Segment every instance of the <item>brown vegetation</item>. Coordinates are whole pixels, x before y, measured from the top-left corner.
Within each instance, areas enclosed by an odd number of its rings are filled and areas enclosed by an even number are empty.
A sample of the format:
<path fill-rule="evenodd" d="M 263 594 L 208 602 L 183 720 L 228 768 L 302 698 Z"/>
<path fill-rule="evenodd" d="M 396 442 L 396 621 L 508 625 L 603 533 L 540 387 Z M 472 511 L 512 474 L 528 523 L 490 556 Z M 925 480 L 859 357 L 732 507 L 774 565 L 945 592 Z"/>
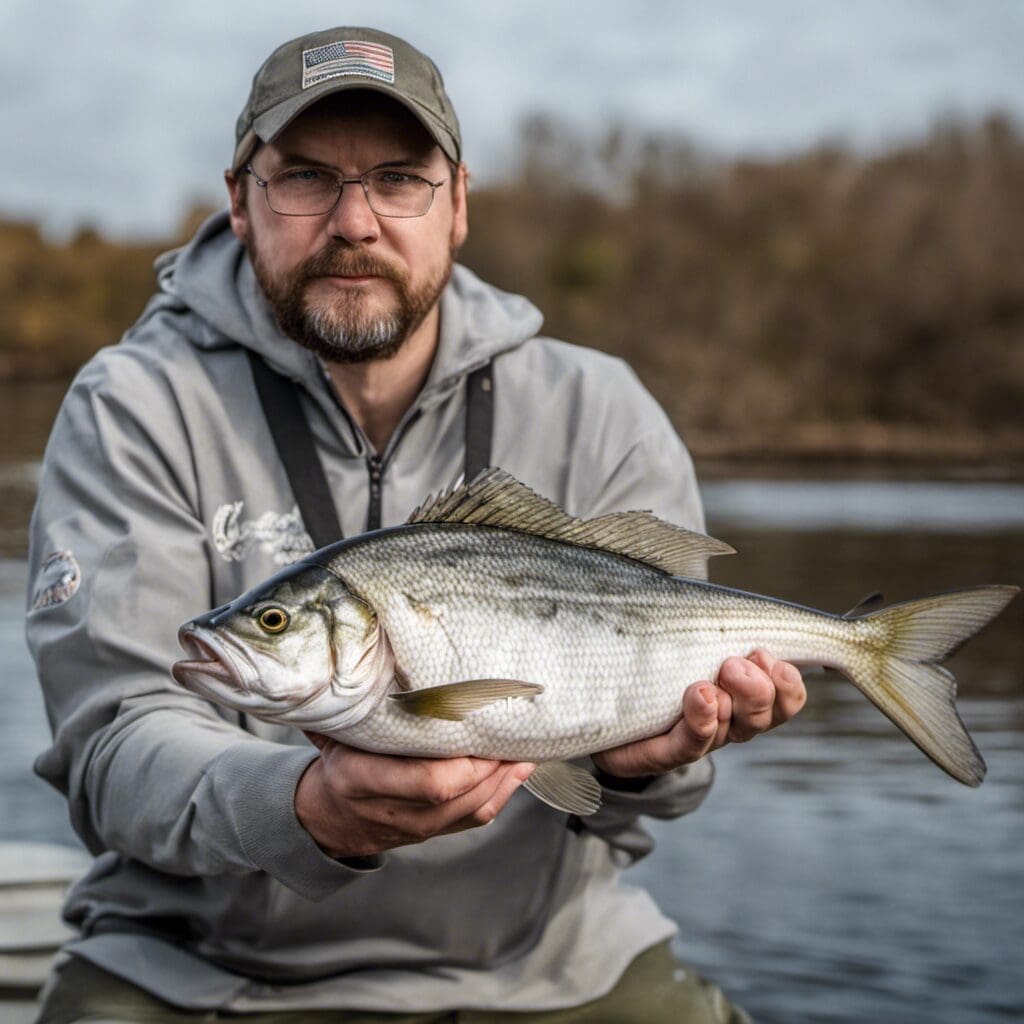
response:
<path fill-rule="evenodd" d="M 524 130 L 523 162 L 509 183 L 472 192 L 472 231 L 462 259 L 499 286 L 529 295 L 546 312 L 546 332 L 622 355 L 639 371 L 694 448 L 705 454 L 774 452 L 976 456 L 1024 455 L 1024 139 L 1006 119 L 993 118 L 978 126 L 946 125 L 922 142 L 868 157 L 829 147 L 786 159 L 726 163 L 707 160 L 677 141 L 630 140 L 617 133 L 592 143 L 554 122 L 537 120 Z M 0 377 L 67 375 L 98 346 L 115 339 L 140 311 L 153 286 L 151 260 L 162 246 L 122 246 L 85 232 L 67 245 L 47 244 L 29 225 L 0 225 Z"/>

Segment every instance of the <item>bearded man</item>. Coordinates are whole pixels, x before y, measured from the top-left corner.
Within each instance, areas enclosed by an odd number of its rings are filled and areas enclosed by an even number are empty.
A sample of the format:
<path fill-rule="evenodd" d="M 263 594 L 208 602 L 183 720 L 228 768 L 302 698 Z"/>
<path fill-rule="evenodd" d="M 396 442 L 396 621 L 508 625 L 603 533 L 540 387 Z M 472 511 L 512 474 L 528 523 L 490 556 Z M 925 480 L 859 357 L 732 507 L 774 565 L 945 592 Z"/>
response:
<path fill-rule="evenodd" d="M 434 64 L 399 38 L 368 29 L 336 28 L 285 43 L 259 69 L 238 124 L 227 183 L 231 209 L 208 220 L 187 247 L 158 261 L 160 291 L 119 345 L 103 351 L 82 370 L 65 400 L 49 444 L 31 533 L 29 634 L 55 734 L 36 770 L 67 795 L 73 825 L 97 860 L 68 896 L 66 918 L 79 929 L 44 993 L 40 1020 L 189 1021 L 229 1014 L 265 1021 L 739 1021 L 747 1019 L 716 987 L 676 963 L 667 944 L 675 929 L 644 892 L 620 883 L 620 870 L 652 847 L 639 816 L 678 816 L 696 809 L 712 780 L 708 751 L 779 725 L 803 706 L 800 673 L 762 652 L 726 661 L 716 682 L 696 681 L 680 695 L 681 718 L 669 732 L 594 756 L 604 806 L 585 821 L 559 814 L 518 789 L 534 766 L 466 757 L 431 761 L 371 754 L 213 706 L 173 683 L 177 625 L 205 608 L 223 603 L 317 545 L 402 520 L 427 494 L 489 462 L 502 467 L 577 516 L 643 507 L 693 530 L 704 524 L 690 458 L 660 409 L 621 361 L 539 335 L 541 316 L 526 299 L 498 291 L 452 261 L 468 231 L 467 180 L 456 117 Z M 698 855 L 681 885 L 700 884 Z"/>

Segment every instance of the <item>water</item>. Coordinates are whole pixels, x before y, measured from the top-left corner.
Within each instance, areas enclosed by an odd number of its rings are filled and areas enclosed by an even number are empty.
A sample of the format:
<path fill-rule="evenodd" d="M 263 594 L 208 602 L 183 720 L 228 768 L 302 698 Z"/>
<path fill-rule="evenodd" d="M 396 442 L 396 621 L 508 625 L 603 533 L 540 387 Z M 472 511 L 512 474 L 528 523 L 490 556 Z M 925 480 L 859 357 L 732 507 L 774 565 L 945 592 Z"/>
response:
<path fill-rule="evenodd" d="M 777 1024 L 882 1021 L 888 1024 L 978 1024 L 1024 1018 L 1024 603 L 1020 598 L 998 622 L 954 657 L 951 666 L 960 680 L 960 711 L 989 764 L 983 787 L 970 791 L 944 776 L 846 682 L 825 674 L 809 675 L 810 702 L 805 712 L 781 731 L 716 754 L 718 779 L 703 809 L 682 821 L 653 824 L 659 847 L 631 873 L 680 925 L 679 953 L 716 979 L 760 1020 Z M 965 482 L 874 480 L 838 481 L 710 480 L 705 489 L 711 531 L 732 543 L 740 554 L 714 563 L 716 581 L 842 612 L 879 589 L 890 601 L 983 582 L 1024 583 L 1024 490 L 1019 485 Z M 0 838 L 75 842 L 61 799 L 31 775 L 30 760 L 48 743 L 47 727 L 21 631 L 26 528 L 45 430 L 60 394 L 56 389 L 20 389 L 0 397 L 0 431 L 7 440 L 0 463 L 0 674 Z"/>

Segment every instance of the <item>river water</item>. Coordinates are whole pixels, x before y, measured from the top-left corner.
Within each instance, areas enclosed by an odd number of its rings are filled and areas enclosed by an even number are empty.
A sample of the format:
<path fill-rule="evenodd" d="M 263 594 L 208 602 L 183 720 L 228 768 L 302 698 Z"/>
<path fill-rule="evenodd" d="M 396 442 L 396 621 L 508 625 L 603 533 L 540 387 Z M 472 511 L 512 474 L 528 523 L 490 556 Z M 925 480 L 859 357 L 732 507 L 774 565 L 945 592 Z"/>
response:
<path fill-rule="evenodd" d="M 1024 1018 L 1024 602 L 1020 597 L 1002 618 L 949 662 L 960 681 L 959 709 L 989 765 L 983 787 L 970 791 L 944 776 L 846 682 L 826 673 L 808 674 L 810 698 L 806 711 L 782 731 L 716 754 L 717 781 L 703 809 L 680 821 L 652 825 L 659 845 L 628 877 L 647 887 L 680 927 L 678 950 L 764 1022 L 883 1022 L 887 1024 L 979 1024 Z M 779 474 L 730 479 L 717 469 L 704 484 L 710 531 L 733 544 L 740 554 L 714 563 L 715 581 L 840 612 L 876 590 L 892 601 L 984 582 L 1024 583 L 1024 486 L 1009 482 L 943 479 L 933 472 L 908 481 L 860 471 L 858 479 L 779 479 Z M 3 389 L 0 399 L 0 496 L 0 839 L 40 839 L 75 844 L 62 800 L 31 774 L 31 760 L 48 742 L 47 726 L 21 631 L 26 525 L 34 494 L 40 453 L 60 392 L 56 388 Z"/>

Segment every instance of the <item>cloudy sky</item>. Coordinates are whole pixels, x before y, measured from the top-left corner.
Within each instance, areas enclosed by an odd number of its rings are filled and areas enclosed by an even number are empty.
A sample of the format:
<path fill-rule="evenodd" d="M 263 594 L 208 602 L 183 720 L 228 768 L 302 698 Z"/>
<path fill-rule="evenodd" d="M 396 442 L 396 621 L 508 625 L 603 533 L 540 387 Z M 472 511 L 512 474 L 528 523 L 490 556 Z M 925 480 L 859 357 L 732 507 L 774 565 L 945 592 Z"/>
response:
<path fill-rule="evenodd" d="M 644 0 L 429 0 L 276 0 L 177 0 L 165 4 L 131 0 L 3 0 L 0 29 L 0 128 L 6 156 L 0 163 L 0 216 L 37 219 L 58 235 L 88 222 L 115 235 L 162 235 L 172 230 L 192 201 L 219 199 L 222 172 L 232 148 L 233 126 L 255 69 L 275 46 L 297 34 L 338 24 L 371 24 L 404 36 L 436 58 L 462 120 L 467 160 L 479 180 L 494 179 L 515 157 L 516 124 L 529 111 L 551 111 L 589 129 L 617 120 L 686 135 L 722 153 L 791 151 L 827 138 L 871 147 L 924 133 L 939 116 L 974 116 L 999 107 L 1024 122 L 1024 4 L 1019 0 Z"/>

